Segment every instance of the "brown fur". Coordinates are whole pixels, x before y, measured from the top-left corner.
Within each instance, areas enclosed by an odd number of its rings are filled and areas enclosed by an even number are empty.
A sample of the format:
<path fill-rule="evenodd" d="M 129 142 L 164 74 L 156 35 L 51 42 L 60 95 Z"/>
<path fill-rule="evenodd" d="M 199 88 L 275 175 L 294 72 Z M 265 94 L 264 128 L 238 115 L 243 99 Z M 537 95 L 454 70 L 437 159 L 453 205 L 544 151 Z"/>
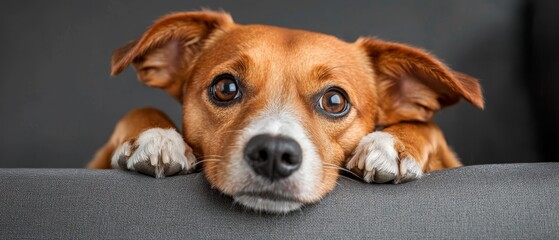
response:
<path fill-rule="evenodd" d="M 215 156 L 227 157 L 237 135 L 271 99 L 277 99 L 298 114 L 325 164 L 321 174 L 323 178 L 309 202 L 316 201 L 334 188 L 339 169 L 326 167 L 328 163 L 341 167 L 362 138 L 381 125 L 397 139 L 396 148 L 401 157 L 413 156 L 425 171 L 460 166 L 460 162 L 448 147 L 440 130 L 430 120 L 435 112 L 458 101 L 462 97 L 478 107 L 484 108 L 480 87 L 476 80 L 466 75 L 454 72 L 438 60 L 424 51 L 400 44 L 390 43 L 375 39 L 363 38 L 351 44 L 324 34 L 259 25 L 237 25 L 226 13 L 204 12 L 171 14 L 159 20 L 139 39 L 116 51 L 112 58 L 114 76 L 133 63 L 142 82 L 150 86 L 162 88 L 183 104 L 183 135 L 186 142 L 200 158 Z M 163 113 L 152 109 L 132 111 L 120 121 L 107 145 L 101 149 L 89 166 L 93 168 L 108 168 L 112 151 L 125 141 L 131 141 L 149 127 L 175 127 Z M 208 98 L 207 89 L 213 78 L 221 73 L 230 73 L 244 80 L 245 96 L 242 103 L 223 108 L 215 106 Z M 333 85 L 346 89 L 353 109 L 347 116 L 339 119 L 329 119 L 317 113 L 312 105 L 313 98 L 320 90 Z M 205 173 L 211 184 L 226 192 L 223 174 L 227 174 L 226 160 L 204 162 Z"/>

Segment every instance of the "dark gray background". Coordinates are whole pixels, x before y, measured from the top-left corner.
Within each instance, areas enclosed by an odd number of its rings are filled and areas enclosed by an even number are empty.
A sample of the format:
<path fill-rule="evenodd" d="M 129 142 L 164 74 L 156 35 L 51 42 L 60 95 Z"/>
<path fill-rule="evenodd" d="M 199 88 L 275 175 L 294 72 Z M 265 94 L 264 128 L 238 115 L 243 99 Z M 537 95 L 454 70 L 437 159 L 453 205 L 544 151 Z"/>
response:
<path fill-rule="evenodd" d="M 556 138 L 543 140 L 557 134 L 557 79 L 557 32 L 559 28 L 556 18 L 557 6 L 553 1 L 488 0 L 391 1 L 279 1 L 275 2 L 251 1 L 99 1 L 3 1 L 0 8 L 0 153 L 0 167 L 82 167 L 108 138 L 117 120 L 131 108 L 152 106 L 165 110 L 178 124 L 182 113 L 179 104 L 162 91 L 146 87 L 137 82 L 134 73 L 130 68 L 116 78 L 109 78 L 111 52 L 128 41 L 137 38 L 155 19 L 170 12 L 200 9 L 204 7 L 229 11 L 237 23 L 257 23 L 304 29 L 331 34 L 352 42 L 360 36 L 375 36 L 388 40 L 412 44 L 429 50 L 457 70 L 479 78 L 484 90 L 487 104 L 485 112 L 463 103 L 438 113 L 436 120 L 444 131 L 450 144 L 466 164 L 514 162 L 554 161 Z"/>

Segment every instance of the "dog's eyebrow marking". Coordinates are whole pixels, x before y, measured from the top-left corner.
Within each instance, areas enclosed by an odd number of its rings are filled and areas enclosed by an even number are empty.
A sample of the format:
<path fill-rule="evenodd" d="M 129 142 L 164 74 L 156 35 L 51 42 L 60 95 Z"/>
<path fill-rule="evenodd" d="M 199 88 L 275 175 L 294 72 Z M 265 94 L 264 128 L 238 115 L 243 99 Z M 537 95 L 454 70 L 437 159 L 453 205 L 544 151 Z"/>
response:
<path fill-rule="evenodd" d="M 315 79 L 317 79 L 321 81 L 324 81 L 332 79 L 334 74 L 332 70 L 336 67 L 332 67 L 324 65 L 321 64 L 314 67 L 311 72 L 311 76 Z"/>
<path fill-rule="evenodd" d="M 247 74 L 249 67 L 250 63 L 252 62 L 252 58 L 247 55 L 243 54 L 244 55 L 240 55 L 233 60 L 229 65 L 230 68 L 238 74 L 244 75 Z"/>

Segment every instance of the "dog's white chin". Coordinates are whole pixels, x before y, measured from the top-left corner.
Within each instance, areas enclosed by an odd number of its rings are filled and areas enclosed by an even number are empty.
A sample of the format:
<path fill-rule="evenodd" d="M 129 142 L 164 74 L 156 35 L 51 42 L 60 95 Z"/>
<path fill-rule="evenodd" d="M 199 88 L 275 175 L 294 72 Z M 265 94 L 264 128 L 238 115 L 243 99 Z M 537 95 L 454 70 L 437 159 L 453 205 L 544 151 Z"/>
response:
<path fill-rule="evenodd" d="M 301 203 L 290 201 L 280 200 L 276 200 L 246 195 L 237 196 L 233 197 L 236 202 L 248 208 L 258 211 L 262 211 L 270 213 L 287 213 L 301 208 L 303 204 Z"/>

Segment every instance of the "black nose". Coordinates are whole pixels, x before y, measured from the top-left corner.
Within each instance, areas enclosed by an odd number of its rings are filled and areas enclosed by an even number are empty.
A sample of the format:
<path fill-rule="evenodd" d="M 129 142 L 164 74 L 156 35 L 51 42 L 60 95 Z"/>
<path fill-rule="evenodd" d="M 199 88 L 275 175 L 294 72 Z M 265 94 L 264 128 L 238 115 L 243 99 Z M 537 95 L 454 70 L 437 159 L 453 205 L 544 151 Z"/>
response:
<path fill-rule="evenodd" d="M 300 167 L 302 160 L 302 151 L 300 146 L 296 141 L 291 138 L 282 136 L 274 136 L 267 134 L 263 134 L 252 137 L 247 144 L 244 151 L 245 159 L 256 173 L 273 181 L 281 179 L 289 176 Z"/>

